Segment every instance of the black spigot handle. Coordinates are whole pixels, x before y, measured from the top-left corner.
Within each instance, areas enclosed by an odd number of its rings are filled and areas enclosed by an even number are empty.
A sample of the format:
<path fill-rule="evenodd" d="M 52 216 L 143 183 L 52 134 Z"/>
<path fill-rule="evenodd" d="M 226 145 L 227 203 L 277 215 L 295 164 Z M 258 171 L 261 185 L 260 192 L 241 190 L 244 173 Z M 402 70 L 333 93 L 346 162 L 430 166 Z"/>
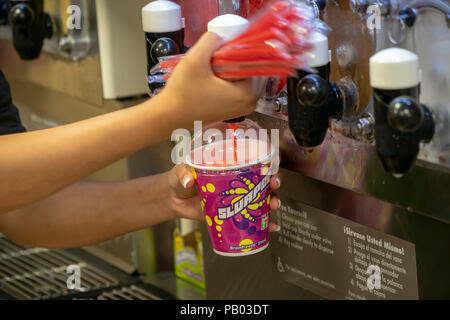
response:
<path fill-rule="evenodd" d="M 421 104 L 421 106 L 424 112 L 424 119 L 422 127 L 422 130 L 423 142 L 427 143 L 431 141 L 435 133 L 435 123 L 433 115 L 430 109 L 425 105 Z"/>
<path fill-rule="evenodd" d="M 52 38 L 54 30 L 53 29 L 53 25 L 51 17 L 47 12 L 44 12 L 44 20 L 43 29 L 44 37 L 49 39 Z"/>
<path fill-rule="evenodd" d="M 0 25 L 4 25 L 8 24 L 8 15 L 10 11 L 11 5 L 10 1 L 6 0 L 0 0 Z"/>
<path fill-rule="evenodd" d="M 320 107 L 325 104 L 327 99 L 330 92 L 330 86 L 328 82 L 317 74 L 311 74 L 304 77 L 298 82 L 297 89 L 297 98 L 299 102 L 302 106 L 311 107 Z"/>
<path fill-rule="evenodd" d="M 416 21 L 417 19 L 417 13 L 414 9 L 410 8 L 405 8 L 399 11 L 399 18 L 403 20 L 405 24 L 409 27 L 412 27 Z"/>
<path fill-rule="evenodd" d="M 299 80 L 291 77 L 288 81 L 288 98 L 289 104 L 288 108 L 289 122 L 289 126 L 299 145 L 309 148 L 319 146 L 323 141 L 329 126 L 329 121 L 331 117 L 338 117 L 342 114 L 343 108 L 343 98 L 338 85 L 325 79 L 321 76 L 317 74 L 308 74 Z"/>
<path fill-rule="evenodd" d="M 416 100 L 408 96 L 401 96 L 392 100 L 388 106 L 387 119 L 388 123 L 392 128 L 404 133 L 417 133 L 422 141 L 427 142 L 431 141 L 435 131 L 435 125 L 432 113 L 428 107 L 423 104 L 421 104 Z"/>
<path fill-rule="evenodd" d="M 386 171 L 392 174 L 396 177 L 401 177 L 409 171 L 413 164 L 420 150 L 420 142 L 428 142 L 433 138 L 435 125 L 432 112 L 424 105 L 419 103 L 417 99 L 419 91 L 419 86 L 410 88 L 398 90 L 390 90 L 374 89 L 374 107 L 376 118 L 375 128 L 376 136 L 376 146 L 378 154 Z"/>
<path fill-rule="evenodd" d="M 326 110 L 325 115 L 329 117 L 340 117 L 343 111 L 343 100 L 340 88 L 336 83 L 327 81 L 317 74 L 310 74 L 300 80 L 297 87 L 297 96 L 299 104 L 305 107 L 309 107 L 322 108 Z"/>
<path fill-rule="evenodd" d="M 332 91 L 332 93 L 329 97 L 328 103 L 330 115 L 330 117 L 334 117 L 338 119 L 341 119 L 344 111 L 344 97 L 343 99 L 341 88 L 334 82 L 330 82 L 330 86 Z"/>
<path fill-rule="evenodd" d="M 317 7 L 319 11 L 321 11 L 325 9 L 327 4 L 328 0 L 310 0 L 310 2 L 314 3 Z"/>
<path fill-rule="evenodd" d="M 8 17 L 9 23 L 14 27 L 23 28 L 27 28 L 32 26 L 35 20 L 35 11 L 27 4 L 24 3 L 20 3 L 15 5 L 10 9 Z"/>
<path fill-rule="evenodd" d="M 11 7 L 8 14 L 8 21 L 12 28 L 13 42 L 15 49 L 23 60 L 32 60 L 38 58 L 42 49 L 44 40 L 46 38 L 51 38 L 53 34 L 53 27 L 51 18 L 49 14 L 44 12 L 43 0 L 11 0 Z"/>
<path fill-rule="evenodd" d="M 316 3 L 320 11 L 324 10 L 327 4 L 327 0 L 315 0 Z"/>
<path fill-rule="evenodd" d="M 388 106 L 387 119 L 388 123 L 392 128 L 405 133 L 410 133 L 414 132 L 418 130 L 422 124 L 424 119 L 424 112 L 422 107 L 419 102 L 412 98 L 407 96 L 401 96 L 394 99 L 390 102 Z"/>

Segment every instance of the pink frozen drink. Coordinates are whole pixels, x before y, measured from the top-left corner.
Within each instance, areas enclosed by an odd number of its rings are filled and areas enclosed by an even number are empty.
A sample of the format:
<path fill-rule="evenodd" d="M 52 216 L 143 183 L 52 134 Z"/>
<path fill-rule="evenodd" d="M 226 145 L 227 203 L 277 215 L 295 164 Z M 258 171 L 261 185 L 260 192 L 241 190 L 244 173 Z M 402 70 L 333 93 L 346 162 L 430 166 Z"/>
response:
<path fill-rule="evenodd" d="M 201 197 L 201 204 L 214 250 L 218 254 L 228 256 L 241 256 L 257 253 L 267 248 L 269 241 L 270 184 L 272 159 L 270 147 L 266 141 L 247 139 L 238 139 L 234 141 L 225 140 L 217 142 L 195 149 L 186 162 L 192 169 Z"/>

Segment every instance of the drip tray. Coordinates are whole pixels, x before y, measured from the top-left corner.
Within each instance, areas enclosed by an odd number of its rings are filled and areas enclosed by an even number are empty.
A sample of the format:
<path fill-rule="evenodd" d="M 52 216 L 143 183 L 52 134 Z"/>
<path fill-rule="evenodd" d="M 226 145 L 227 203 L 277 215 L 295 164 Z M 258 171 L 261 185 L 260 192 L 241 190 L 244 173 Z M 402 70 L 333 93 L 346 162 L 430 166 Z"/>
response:
<path fill-rule="evenodd" d="M 0 299 L 38 300 L 59 299 L 87 299 L 110 300 L 144 300 L 171 299 L 164 292 L 147 284 L 143 284 L 140 277 L 129 275 L 81 249 L 52 250 L 37 248 L 25 248 L 12 242 L 0 234 Z M 68 279 L 73 273 L 67 273 L 68 266 L 77 266 L 80 271 L 80 289 L 68 290 Z"/>

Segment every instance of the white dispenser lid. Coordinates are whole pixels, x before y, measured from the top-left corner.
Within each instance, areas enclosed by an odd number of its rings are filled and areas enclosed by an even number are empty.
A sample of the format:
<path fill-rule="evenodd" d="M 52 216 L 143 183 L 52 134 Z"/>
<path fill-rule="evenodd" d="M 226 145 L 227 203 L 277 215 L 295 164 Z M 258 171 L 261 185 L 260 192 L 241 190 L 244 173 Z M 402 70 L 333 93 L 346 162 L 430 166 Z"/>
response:
<path fill-rule="evenodd" d="M 207 28 L 209 32 L 213 32 L 217 34 L 226 40 L 231 40 L 246 29 L 248 25 L 248 20 L 240 16 L 232 14 L 225 14 L 217 17 L 212 20 L 208 23 L 208 28 Z"/>
<path fill-rule="evenodd" d="M 162 0 L 159 0 L 148 3 L 145 7 L 142 8 L 142 19 L 143 29 L 145 32 L 156 33 L 172 32 L 180 30 L 183 28 L 183 23 L 181 15 L 181 7 L 177 4 L 171 1 Z"/>
<path fill-rule="evenodd" d="M 310 58 L 310 67 L 318 67 L 326 65 L 330 62 L 330 55 L 328 47 L 328 38 L 321 33 L 317 32 L 313 32 L 309 40 L 313 44 L 313 48 L 308 54 Z"/>
<path fill-rule="evenodd" d="M 383 89 L 392 90 L 410 88 L 417 86 L 420 82 L 419 60 L 417 55 L 410 51 L 400 48 L 389 48 L 378 52 L 370 58 L 370 79 L 371 87 L 379 89 Z"/>

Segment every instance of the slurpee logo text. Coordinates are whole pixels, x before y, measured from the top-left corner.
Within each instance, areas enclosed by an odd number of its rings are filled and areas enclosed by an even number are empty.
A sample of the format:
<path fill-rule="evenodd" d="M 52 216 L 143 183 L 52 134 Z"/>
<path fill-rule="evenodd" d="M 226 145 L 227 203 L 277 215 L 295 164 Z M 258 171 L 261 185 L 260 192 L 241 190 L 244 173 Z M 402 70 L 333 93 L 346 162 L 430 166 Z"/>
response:
<path fill-rule="evenodd" d="M 239 213 L 259 197 L 260 192 L 264 191 L 270 183 L 271 175 L 266 175 L 253 189 L 242 198 L 235 203 L 229 206 L 225 207 L 218 208 L 218 219 L 223 220 L 228 219 Z"/>

